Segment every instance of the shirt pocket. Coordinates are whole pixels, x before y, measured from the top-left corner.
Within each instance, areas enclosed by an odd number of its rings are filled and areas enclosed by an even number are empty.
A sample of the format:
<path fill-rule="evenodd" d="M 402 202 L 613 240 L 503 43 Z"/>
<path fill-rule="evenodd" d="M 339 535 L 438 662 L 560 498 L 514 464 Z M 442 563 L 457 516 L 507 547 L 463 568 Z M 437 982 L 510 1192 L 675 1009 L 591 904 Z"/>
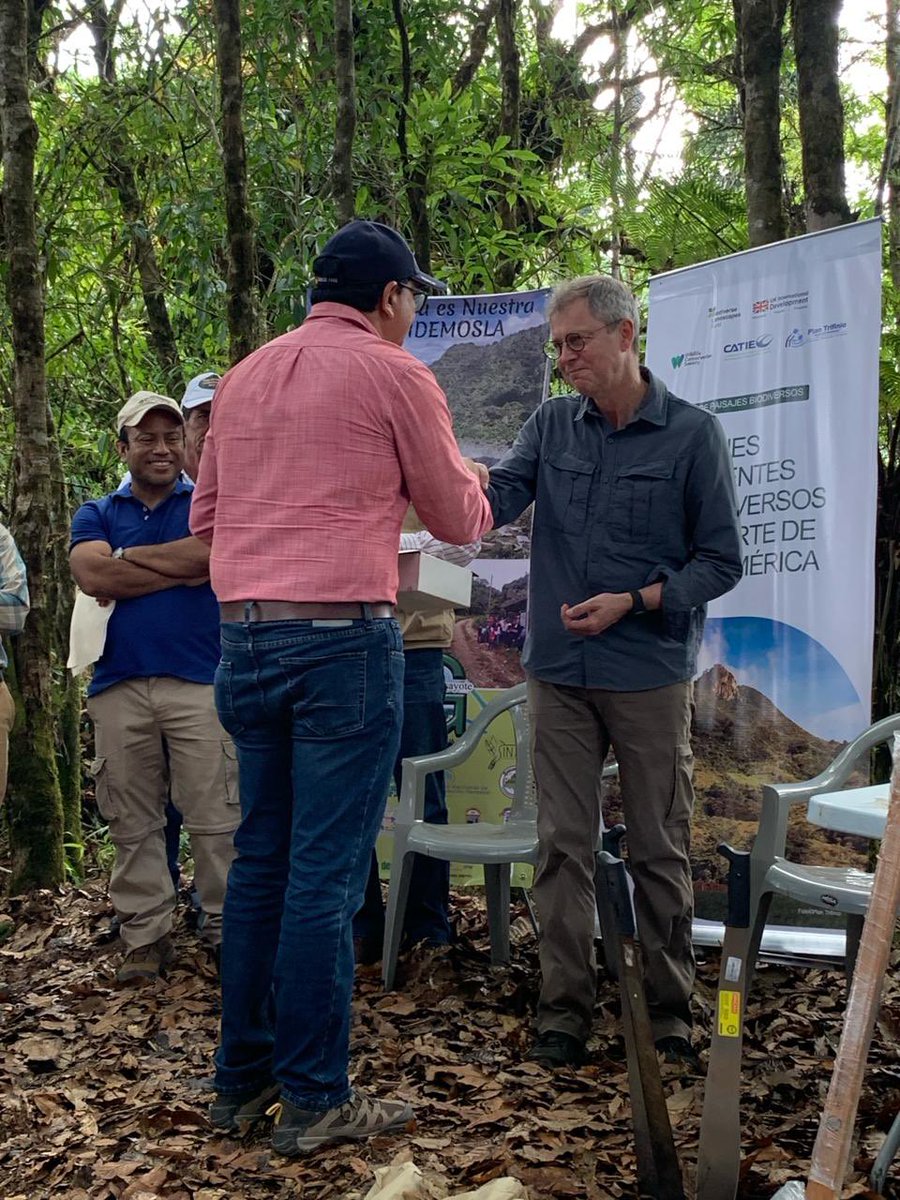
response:
<path fill-rule="evenodd" d="M 610 527 L 613 538 L 620 541 L 648 541 L 653 529 L 655 542 L 665 537 L 681 519 L 682 511 L 678 494 L 674 460 L 637 463 L 620 467 L 616 473 L 613 499 L 611 509 Z"/>
<path fill-rule="evenodd" d="M 582 533 L 587 521 L 591 486 L 596 465 L 566 451 L 558 450 L 544 453 L 543 463 L 545 480 L 545 489 L 539 499 L 548 523 L 552 528 L 570 533 Z"/>

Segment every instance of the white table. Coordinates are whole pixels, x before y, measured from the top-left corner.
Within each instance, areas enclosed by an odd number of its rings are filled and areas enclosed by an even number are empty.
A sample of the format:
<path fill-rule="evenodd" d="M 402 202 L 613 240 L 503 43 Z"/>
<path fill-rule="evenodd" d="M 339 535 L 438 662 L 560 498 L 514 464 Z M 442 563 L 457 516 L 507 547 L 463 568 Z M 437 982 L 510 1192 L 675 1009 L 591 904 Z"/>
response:
<path fill-rule="evenodd" d="M 839 832 L 880 840 L 884 834 L 891 785 L 885 784 L 821 794 L 809 799 L 806 818 L 812 823 Z"/>

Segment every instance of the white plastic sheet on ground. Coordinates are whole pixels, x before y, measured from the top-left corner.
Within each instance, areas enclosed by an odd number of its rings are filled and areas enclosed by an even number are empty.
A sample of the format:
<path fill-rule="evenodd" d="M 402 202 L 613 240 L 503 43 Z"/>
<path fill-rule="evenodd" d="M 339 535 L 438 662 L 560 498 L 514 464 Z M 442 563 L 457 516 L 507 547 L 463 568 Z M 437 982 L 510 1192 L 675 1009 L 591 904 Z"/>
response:
<path fill-rule="evenodd" d="M 498 1178 L 485 1184 L 474 1191 L 450 1192 L 448 1184 L 433 1172 L 426 1174 L 411 1161 L 399 1162 L 395 1161 L 389 1165 L 375 1169 L 375 1182 L 365 1195 L 365 1200 L 528 1200 L 528 1191 L 521 1182 L 511 1177 Z"/>

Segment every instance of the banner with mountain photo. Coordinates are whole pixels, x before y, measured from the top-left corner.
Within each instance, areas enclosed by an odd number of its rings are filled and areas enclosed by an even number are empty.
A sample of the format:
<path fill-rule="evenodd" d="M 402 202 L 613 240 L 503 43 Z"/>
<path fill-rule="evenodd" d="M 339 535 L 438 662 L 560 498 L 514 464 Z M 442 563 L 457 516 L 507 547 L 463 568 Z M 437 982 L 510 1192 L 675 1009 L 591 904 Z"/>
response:
<path fill-rule="evenodd" d="M 405 347 L 430 367 L 447 396 L 461 453 L 489 465 L 495 463 L 512 443 L 522 425 L 545 398 L 550 370 L 542 349 L 548 335 L 545 312 L 548 289 L 525 292 L 429 298 L 415 320 Z M 525 631 L 531 513 L 529 509 L 516 523 L 485 535 L 478 558 L 470 564 L 474 573 L 472 604 L 467 612 L 457 614 L 453 642 L 448 655 L 448 718 L 458 733 L 496 693 L 525 679 L 520 660 Z M 452 821 L 502 821 L 514 793 L 515 738 L 510 717 L 499 717 L 472 757 L 458 769 L 447 773 L 447 799 Z M 377 850 L 382 876 L 389 874 L 391 852 L 389 833 L 396 815 L 396 796 L 391 793 Z M 455 885 L 482 882 L 481 868 L 467 864 L 452 864 L 451 877 Z M 526 883 L 530 878 L 530 867 L 515 872 L 514 883 Z"/>
<path fill-rule="evenodd" d="M 702 891 L 721 875 L 714 847 L 722 839 L 747 848 L 757 825 L 760 783 L 811 777 L 869 723 L 874 611 L 874 568 L 882 225 L 868 221 L 773 244 L 651 279 L 646 361 L 676 395 L 716 413 L 723 425 L 732 458 L 743 541 L 743 579 L 733 592 L 711 605 L 701 656 L 694 738 L 697 799 L 693 855 L 699 914 L 704 914 Z M 847 861 L 847 849 L 834 844 L 838 836 L 808 824 L 799 805 L 789 835 L 790 856 L 817 862 Z M 865 847 L 856 845 L 858 865 L 865 865 Z"/>

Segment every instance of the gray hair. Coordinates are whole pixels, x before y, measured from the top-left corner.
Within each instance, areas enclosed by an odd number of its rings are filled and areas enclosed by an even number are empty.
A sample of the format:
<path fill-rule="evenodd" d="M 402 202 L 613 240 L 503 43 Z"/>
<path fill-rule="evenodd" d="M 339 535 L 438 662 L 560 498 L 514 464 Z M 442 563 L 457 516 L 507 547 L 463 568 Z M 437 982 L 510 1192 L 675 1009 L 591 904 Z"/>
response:
<path fill-rule="evenodd" d="M 639 354 L 640 312 L 638 302 L 630 290 L 619 281 L 607 275 L 596 274 L 581 277 L 559 284 L 553 290 L 548 303 L 547 318 L 551 321 L 558 312 L 581 300 L 586 300 L 592 315 L 602 322 L 618 322 L 628 318 L 634 325 L 634 336 L 632 346 L 635 354 Z"/>

